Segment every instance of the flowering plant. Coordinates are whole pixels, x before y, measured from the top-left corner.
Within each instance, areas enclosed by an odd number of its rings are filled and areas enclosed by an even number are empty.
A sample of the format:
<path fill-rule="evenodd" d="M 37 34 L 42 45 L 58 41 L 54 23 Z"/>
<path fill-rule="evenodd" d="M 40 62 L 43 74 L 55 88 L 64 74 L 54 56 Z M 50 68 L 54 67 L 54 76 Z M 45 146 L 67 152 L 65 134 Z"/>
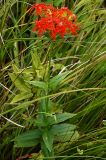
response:
<path fill-rule="evenodd" d="M 70 119 L 76 115 L 72 113 L 64 112 L 60 109 L 61 110 L 57 109 L 58 103 L 59 102 L 54 102 L 50 95 L 52 93 L 56 92 L 60 87 L 61 82 L 68 76 L 69 72 L 64 72 L 53 77 L 51 75 L 51 68 L 52 64 L 51 62 L 53 47 L 54 43 L 50 42 L 47 52 L 47 62 L 42 64 L 36 50 L 35 51 L 31 53 L 32 59 L 32 66 L 34 74 L 30 76 L 32 77 L 32 78 L 24 82 L 31 88 L 31 96 L 36 93 L 36 90 L 38 90 L 36 96 L 41 97 L 39 101 L 39 105 L 36 117 L 35 118 L 30 120 L 33 124 L 35 128 L 34 130 L 31 130 L 22 134 L 15 138 L 15 146 L 18 147 L 29 147 L 34 146 L 40 143 L 41 149 L 41 155 L 46 158 L 47 157 L 52 157 L 53 160 L 55 160 L 54 155 L 54 148 L 53 146 L 55 142 L 65 142 L 70 141 L 71 137 L 72 139 L 75 133 L 76 140 L 77 139 L 79 135 L 77 131 L 76 130 L 76 125 L 73 125 L 68 123 L 64 123 L 65 121 Z M 38 35 L 42 36 L 44 34 L 47 32 L 53 40 L 56 40 L 56 36 L 58 35 L 63 38 L 66 34 L 70 34 L 71 33 L 73 35 L 77 34 L 78 27 L 76 23 L 76 16 L 66 7 L 59 9 L 54 8 L 52 5 L 48 5 L 43 3 L 39 4 L 37 4 L 32 6 L 31 11 L 35 10 L 35 14 L 39 17 L 38 18 L 35 22 L 35 26 L 33 30 L 33 31 L 37 31 Z M 12 104 L 15 100 L 13 98 Z M 32 101 L 31 104 L 35 101 Z"/>
<path fill-rule="evenodd" d="M 35 25 L 33 29 L 34 33 L 36 30 L 41 37 L 44 33 L 48 32 L 51 38 L 54 40 L 56 39 L 56 35 L 58 35 L 63 38 L 64 38 L 65 35 L 68 34 L 76 35 L 77 34 L 78 26 L 76 22 L 76 18 L 75 14 L 72 13 L 67 7 L 63 7 L 60 9 L 54 8 L 52 5 L 48 4 L 43 3 L 39 4 L 36 4 L 32 6 L 31 11 L 34 10 L 35 10 L 35 14 L 38 16 L 38 20 L 35 21 Z"/>

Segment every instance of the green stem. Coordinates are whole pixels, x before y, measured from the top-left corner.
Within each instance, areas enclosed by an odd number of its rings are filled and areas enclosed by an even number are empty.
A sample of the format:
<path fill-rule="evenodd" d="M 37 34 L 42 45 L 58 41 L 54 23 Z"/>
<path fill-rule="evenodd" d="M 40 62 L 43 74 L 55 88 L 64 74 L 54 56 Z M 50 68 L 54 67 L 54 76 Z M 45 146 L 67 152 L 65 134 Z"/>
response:
<path fill-rule="evenodd" d="M 49 84 L 50 82 L 50 74 L 51 70 L 50 72 L 51 66 L 51 57 L 52 45 L 54 44 L 50 44 L 50 46 L 48 50 L 48 54 L 47 52 L 48 56 L 48 63 L 47 68 L 48 66 L 47 71 L 48 69 L 47 80 L 48 88 L 46 92 L 46 96 L 48 96 L 50 92 Z M 47 157 L 53 157 L 54 156 L 54 152 L 53 147 L 51 152 L 50 152 L 47 147 L 45 143 L 43 142 L 42 144 L 43 150 L 42 150 L 46 158 Z M 46 107 L 45 105 L 46 109 L 45 109 L 47 113 L 50 112 L 49 103 L 49 98 L 46 98 Z M 48 117 L 46 113 L 44 116 L 44 117 L 46 121 L 48 121 Z M 48 126 L 44 128 L 47 130 L 48 130 L 49 133 L 50 128 L 49 130 Z"/>

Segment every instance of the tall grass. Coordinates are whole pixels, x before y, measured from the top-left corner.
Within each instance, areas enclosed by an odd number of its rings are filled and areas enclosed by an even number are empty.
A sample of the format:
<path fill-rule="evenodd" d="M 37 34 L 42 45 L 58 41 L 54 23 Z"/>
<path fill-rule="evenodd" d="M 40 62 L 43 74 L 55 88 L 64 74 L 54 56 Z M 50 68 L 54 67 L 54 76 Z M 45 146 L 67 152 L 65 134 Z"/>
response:
<path fill-rule="evenodd" d="M 31 85 L 25 83 L 21 80 L 29 81 L 33 79 L 37 81 L 46 75 L 48 65 L 47 60 L 48 52 L 50 51 L 52 56 L 51 69 L 50 77 L 52 78 L 59 74 L 61 79 L 52 82 L 52 89 L 47 97 L 52 100 L 53 112 L 56 113 L 62 113 L 67 112 L 77 114 L 67 122 L 77 126 L 78 133 L 74 134 L 70 141 L 62 143 L 58 141 L 54 144 L 55 159 L 79 159 L 83 160 L 98 159 L 105 159 L 106 155 L 106 125 L 105 121 L 106 117 L 105 115 L 106 109 L 106 54 L 106 27 L 105 23 L 106 11 L 103 4 L 103 0 L 88 0 L 58 1 L 60 0 L 54 1 L 51 0 L 45 1 L 53 4 L 58 7 L 65 5 L 69 7 L 77 16 L 80 23 L 80 30 L 77 37 L 67 37 L 63 40 L 58 40 L 58 42 L 54 43 L 52 50 L 50 50 L 50 42 L 45 36 L 41 37 L 37 37 L 35 33 L 32 33 L 33 23 L 34 18 L 28 11 L 31 6 L 36 1 L 24 1 L 8 0 L 1 3 L 0 16 L 1 20 L 0 21 L 1 25 L 0 30 L 1 47 L 0 58 L 0 100 L 0 126 L 1 124 L 0 133 L 1 137 L 0 152 L 0 156 L 1 160 L 14 160 L 18 157 L 22 157 L 24 155 L 33 153 L 33 159 L 41 159 L 41 149 L 39 145 L 28 148 L 15 148 L 13 140 L 16 136 L 26 131 L 34 129 L 35 120 L 38 112 L 39 103 L 46 98 L 38 93 L 40 93 L 38 88 L 30 88 Z M 35 73 L 36 67 L 38 67 L 38 71 Z M 63 77 L 64 73 L 68 75 Z M 18 97 L 15 97 L 20 94 L 22 94 Z"/>

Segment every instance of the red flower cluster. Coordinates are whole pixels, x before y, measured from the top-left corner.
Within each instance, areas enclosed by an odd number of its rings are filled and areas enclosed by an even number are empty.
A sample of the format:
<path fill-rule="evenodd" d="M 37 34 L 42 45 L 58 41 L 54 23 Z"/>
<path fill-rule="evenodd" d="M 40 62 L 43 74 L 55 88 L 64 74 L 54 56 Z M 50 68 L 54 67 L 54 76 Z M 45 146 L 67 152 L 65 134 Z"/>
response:
<path fill-rule="evenodd" d="M 35 22 L 35 26 L 33 30 L 33 31 L 37 31 L 40 36 L 41 36 L 48 31 L 48 34 L 49 32 L 51 38 L 54 40 L 56 39 L 56 35 L 60 35 L 63 39 L 66 34 L 71 33 L 73 35 L 77 34 L 78 26 L 76 23 L 76 16 L 66 7 L 60 8 L 62 9 L 57 9 L 52 6 L 53 5 L 48 4 L 48 5 L 44 3 L 40 3 L 42 4 L 37 4 L 32 6 L 31 10 L 34 10 L 35 8 L 35 14 L 39 16 L 37 17 L 40 18 L 36 21 Z"/>

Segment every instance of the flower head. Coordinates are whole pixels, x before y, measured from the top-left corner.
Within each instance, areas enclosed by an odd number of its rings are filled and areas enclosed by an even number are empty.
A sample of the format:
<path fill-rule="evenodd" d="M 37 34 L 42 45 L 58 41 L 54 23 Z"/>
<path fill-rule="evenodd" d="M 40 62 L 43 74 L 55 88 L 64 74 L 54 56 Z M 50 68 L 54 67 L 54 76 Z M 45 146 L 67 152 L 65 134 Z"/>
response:
<path fill-rule="evenodd" d="M 73 35 L 77 34 L 78 26 L 76 23 L 76 18 L 75 14 L 71 13 L 73 12 L 71 11 L 66 7 L 62 7 L 61 9 L 54 8 L 52 5 L 44 4 L 46 3 L 43 3 L 39 4 L 33 5 L 31 9 L 35 9 L 35 14 L 39 16 L 39 20 L 35 21 L 35 26 L 33 30 L 34 31 L 38 32 L 38 33 L 41 37 L 44 33 L 48 32 L 51 38 L 55 40 L 57 35 L 58 35 L 63 38 L 64 38 L 65 35 L 71 33 Z"/>

